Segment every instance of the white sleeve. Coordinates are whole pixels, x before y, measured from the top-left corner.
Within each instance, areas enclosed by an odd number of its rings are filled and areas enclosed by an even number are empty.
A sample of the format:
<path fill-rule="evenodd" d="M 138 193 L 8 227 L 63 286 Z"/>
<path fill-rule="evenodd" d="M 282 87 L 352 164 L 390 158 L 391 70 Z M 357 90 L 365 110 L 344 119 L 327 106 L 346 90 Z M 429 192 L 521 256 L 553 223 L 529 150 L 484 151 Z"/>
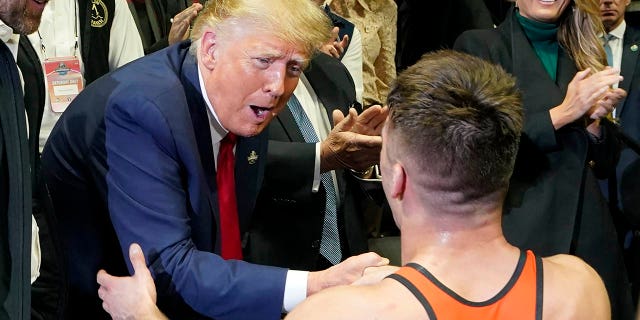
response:
<path fill-rule="evenodd" d="M 289 312 L 301 302 L 306 298 L 308 276 L 309 272 L 307 271 L 288 270 L 286 279 L 285 283 L 285 287 L 283 303 L 283 312 Z"/>
<path fill-rule="evenodd" d="M 110 72 L 131 61 L 144 56 L 144 51 L 141 38 L 132 15 L 125 0 L 115 0 L 115 8 L 114 19 L 111 28 L 109 46 L 109 64 Z"/>
<path fill-rule="evenodd" d="M 347 50 L 341 60 L 342 64 L 347 68 L 353 79 L 355 86 L 356 98 L 359 103 L 362 103 L 363 99 L 364 86 L 363 83 L 363 73 L 362 40 L 360 32 L 354 25 L 353 33 Z"/>
<path fill-rule="evenodd" d="M 312 187 L 312 192 L 315 193 L 319 191 L 320 184 L 321 180 L 320 170 L 321 162 L 321 156 L 320 158 L 321 150 L 321 142 L 317 142 L 319 143 L 316 143 L 316 148 L 314 166 L 314 171 Z"/>

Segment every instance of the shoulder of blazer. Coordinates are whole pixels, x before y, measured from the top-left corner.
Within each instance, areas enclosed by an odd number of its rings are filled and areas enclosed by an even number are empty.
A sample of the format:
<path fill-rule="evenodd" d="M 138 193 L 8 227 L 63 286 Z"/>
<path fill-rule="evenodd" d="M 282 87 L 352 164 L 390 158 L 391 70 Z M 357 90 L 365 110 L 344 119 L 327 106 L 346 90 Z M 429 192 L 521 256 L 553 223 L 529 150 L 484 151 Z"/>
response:
<path fill-rule="evenodd" d="M 343 113 L 350 106 L 356 102 L 355 93 L 355 86 L 352 78 L 345 66 L 339 60 L 322 53 L 317 53 L 311 61 L 309 66 L 305 72 L 306 76 L 318 97 L 326 108 L 330 106 L 343 108 Z"/>

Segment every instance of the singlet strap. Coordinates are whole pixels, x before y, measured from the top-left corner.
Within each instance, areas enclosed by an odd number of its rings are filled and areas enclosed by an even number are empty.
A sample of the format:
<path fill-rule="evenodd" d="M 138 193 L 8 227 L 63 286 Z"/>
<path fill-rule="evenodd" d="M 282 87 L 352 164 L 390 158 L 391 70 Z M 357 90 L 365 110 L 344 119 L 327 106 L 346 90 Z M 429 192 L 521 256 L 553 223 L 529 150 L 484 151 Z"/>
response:
<path fill-rule="evenodd" d="M 449 318 L 470 318 L 497 319 L 510 319 L 516 317 L 523 319 L 532 319 L 541 320 L 542 314 L 543 281 L 542 272 L 542 260 L 530 251 L 521 250 L 519 258 L 511 277 L 505 285 L 496 295 L 485 301 L 470 301 L 462 297 L 442 283 L 432 274 L 428 270 L 416 263 L 409 263 L 389 277 L 399 282 L 411 292 L 421 304 L 431 319 L 438 317 Z"/>
<path fill-rule="evenodd" d="M 403 276 L 399 274 L 395 273 L 386 277 L 397 281 L 408 289 L 416 298 L 421 304 L 425 310 L 430 320 L 436 320 L 437 318 L 433 309 L 430 304 L 425 297 L 421 292 L 413 283 Z"/>
<path fill-rule="evenodd" d="M 536 277 L 536 294 L 535 317 L 536 320 L 542 320 L 543 310 L 543 292 L 544 294 L 543 285 L 544 281 L 543 274 L 544 274 L 543 270 L 543 266 L 542 257 L 535 255 Z"/>

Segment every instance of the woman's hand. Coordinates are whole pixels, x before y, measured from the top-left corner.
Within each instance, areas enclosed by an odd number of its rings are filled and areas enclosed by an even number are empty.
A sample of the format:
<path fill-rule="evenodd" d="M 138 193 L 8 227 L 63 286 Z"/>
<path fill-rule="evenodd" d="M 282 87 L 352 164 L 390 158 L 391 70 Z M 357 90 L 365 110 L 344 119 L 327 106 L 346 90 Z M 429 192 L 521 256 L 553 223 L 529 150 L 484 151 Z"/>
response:
<path fill-rule="evenodd" d="M 597 101 L 595 105 L 590 108 L 587 114 L 591 120 L 596 120 L 606 116 L 613 111 L 616 106 L 627 94 L 623 89 L 617 88 L 607 90 L 602 98 Z"/>
<path fill-rule="evenodd" d="M 551 119 L 554 127 L 556 130 L 571 122 L 585 115 L 592 116 L 599 118 L 602 114 L 606 115 L 605 110 L 612 109 L 611 105 L 617 103 L 622 97 L 620 91 L 625 92 L 620 89 L 611 90 L 611 86 L 616 83 L 620 82 L 622 79 L 617 68 L 607 68 L 594 74 L 589 75 L 592 69 L 588 68 L 577 73 L 568 86 L 566 95 L 563 102 L 550 110 Z"/>

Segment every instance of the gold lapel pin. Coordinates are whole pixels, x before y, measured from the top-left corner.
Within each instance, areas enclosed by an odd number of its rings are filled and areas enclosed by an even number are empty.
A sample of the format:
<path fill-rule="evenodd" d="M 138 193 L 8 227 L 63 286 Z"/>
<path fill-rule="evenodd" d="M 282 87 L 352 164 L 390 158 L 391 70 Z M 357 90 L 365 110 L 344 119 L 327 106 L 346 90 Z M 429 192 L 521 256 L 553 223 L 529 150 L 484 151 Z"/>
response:
<path fill-rule="evenodd" d="M 635 44 L 630 47 L 631 51 L 636 52 L 638 49 L 638 45 Z"/>
<path fill-rule="evenodd" d="M 247 158 L 249 164 L 255 164 L 259 157 L 256 152 L 252 150 Z"/>

